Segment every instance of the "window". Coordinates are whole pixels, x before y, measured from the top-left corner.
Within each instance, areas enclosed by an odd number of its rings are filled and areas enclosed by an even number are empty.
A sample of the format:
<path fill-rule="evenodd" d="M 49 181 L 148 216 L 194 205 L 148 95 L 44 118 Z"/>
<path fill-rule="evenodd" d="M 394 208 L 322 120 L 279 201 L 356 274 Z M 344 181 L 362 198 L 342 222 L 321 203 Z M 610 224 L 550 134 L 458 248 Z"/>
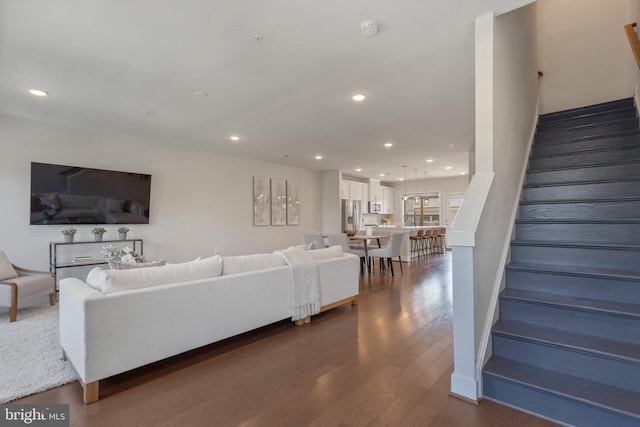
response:
<path fill-rule="evenodd" d="M 437 193 L 431 193 L 427 195 L 422 195 L 415 197 L 409 197 L 403 202 L 404 220 L 405 226 L 435 226 L 440 225 L 439 198 Z"/>

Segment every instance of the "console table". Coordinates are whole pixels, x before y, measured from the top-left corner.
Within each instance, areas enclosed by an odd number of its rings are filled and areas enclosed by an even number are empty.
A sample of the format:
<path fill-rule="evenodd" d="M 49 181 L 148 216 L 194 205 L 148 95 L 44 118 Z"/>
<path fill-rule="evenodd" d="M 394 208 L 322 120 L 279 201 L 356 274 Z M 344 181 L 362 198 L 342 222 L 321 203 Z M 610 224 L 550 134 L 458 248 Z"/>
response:
<path fill-rule="evenodd" d="M 68 261 L 60 261 L 59 252 L 72 247 L 77 247 L 80 245 L 100 245 L 97 249 L 91 246 L 86 246 L 94 254 L 100 250 L 104 245 L 120 243 L 132 242 L 133 250 L 143 256 L 143 239 L 124 239 L 122 240 L 83 241 L 69 242 L 50 242 L 49 253 L 50 262 L 49 267 L 49 271 L 56 274 L 58 269 L 108 264 L 102 255 L 97 258 L 93 258 L 87 261 L 78 262 Z"/>

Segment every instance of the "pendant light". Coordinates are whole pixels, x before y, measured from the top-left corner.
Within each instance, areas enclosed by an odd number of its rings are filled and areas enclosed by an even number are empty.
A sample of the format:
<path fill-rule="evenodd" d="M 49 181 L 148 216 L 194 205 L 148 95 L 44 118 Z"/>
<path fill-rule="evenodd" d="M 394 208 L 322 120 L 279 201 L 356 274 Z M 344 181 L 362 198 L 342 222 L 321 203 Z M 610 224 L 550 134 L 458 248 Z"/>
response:
<path fill-rule="evenodd" d="M 405 165 L 403 165 L 404 171 L 404 191 L 403 200 L 406 202 L 408 200 L 407 189 L 407 172 L 406 170 L 407 166 Z"/>
<path fill-rule="evenodd" d="M 427 173 L 426 171 L 424 172 L 425 178 L 424 177 L 425 183 L 425 196 L 424 205 L 428 205 L 429 201 L 429 199 L 427 193 Z"/>
<path fill-rule="evenodd" d="M 417 183 L 418 177 L 418 168 L 414 169 L 416 178 L 415 183 L 416 189 L 416 193 L 414 199 L 414 204 L 416 204 L 416 205 L 420 203 L 420 198 L 418 194 L 418 181 Z"/>

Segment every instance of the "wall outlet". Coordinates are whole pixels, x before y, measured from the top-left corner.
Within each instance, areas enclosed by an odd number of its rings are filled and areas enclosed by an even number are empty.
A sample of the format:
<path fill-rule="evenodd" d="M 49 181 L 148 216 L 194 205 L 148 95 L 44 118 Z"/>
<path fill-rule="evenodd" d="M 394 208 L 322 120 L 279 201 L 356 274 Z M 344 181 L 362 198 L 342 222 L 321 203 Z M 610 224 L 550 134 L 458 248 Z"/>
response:
<path fill-rule="evenodd" d="M 217 254 L 219 253 L 219 249 L 220 248 L 216 247 L 214 249 L 214 254 L 218 255 Z"/>

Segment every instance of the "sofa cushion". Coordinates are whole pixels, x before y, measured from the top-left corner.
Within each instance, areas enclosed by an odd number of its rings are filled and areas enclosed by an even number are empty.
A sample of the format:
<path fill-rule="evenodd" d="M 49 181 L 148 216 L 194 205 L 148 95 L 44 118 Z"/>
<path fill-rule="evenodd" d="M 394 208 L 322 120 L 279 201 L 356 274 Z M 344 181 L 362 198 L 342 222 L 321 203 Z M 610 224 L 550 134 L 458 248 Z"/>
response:
<path fill-rule="evenodd" d="M 326 248 L 309 251 L 311 255 L 316 261 L 325 260 L 336 258 L 339 258 L 343 256 L 343 250 L 341 246 L 337 245 Z"/>
<path fill-rule="evenodd" d="M 285 266 L 286 263 L 282 257 L 272 254 L 252 254 L 254 255 L 238 256 L 233 256 L 223 257 L 223 275 L 227 275 L 239 273 L 266 269 L 274 267 Z"/>
<path fill-rule="evenodd" d="M 4 252 L 4 251 L 0 250 L 0 280 L 12 279 L 18 276 L 17 272 L 16 272 L 11 263 Z"/>
<path fill-rule="evenodd" d="M 220 276 L 222 272 L 222 260 L 219 255 L 201 260 L 178 264 L 167 265 L 158 267 L 123 270 L 112 270 L 92 269 L 87 278 L 87 284 L 96 289 L 100 289 L 105 294 L 168 284 L 177 283 Z"/>

